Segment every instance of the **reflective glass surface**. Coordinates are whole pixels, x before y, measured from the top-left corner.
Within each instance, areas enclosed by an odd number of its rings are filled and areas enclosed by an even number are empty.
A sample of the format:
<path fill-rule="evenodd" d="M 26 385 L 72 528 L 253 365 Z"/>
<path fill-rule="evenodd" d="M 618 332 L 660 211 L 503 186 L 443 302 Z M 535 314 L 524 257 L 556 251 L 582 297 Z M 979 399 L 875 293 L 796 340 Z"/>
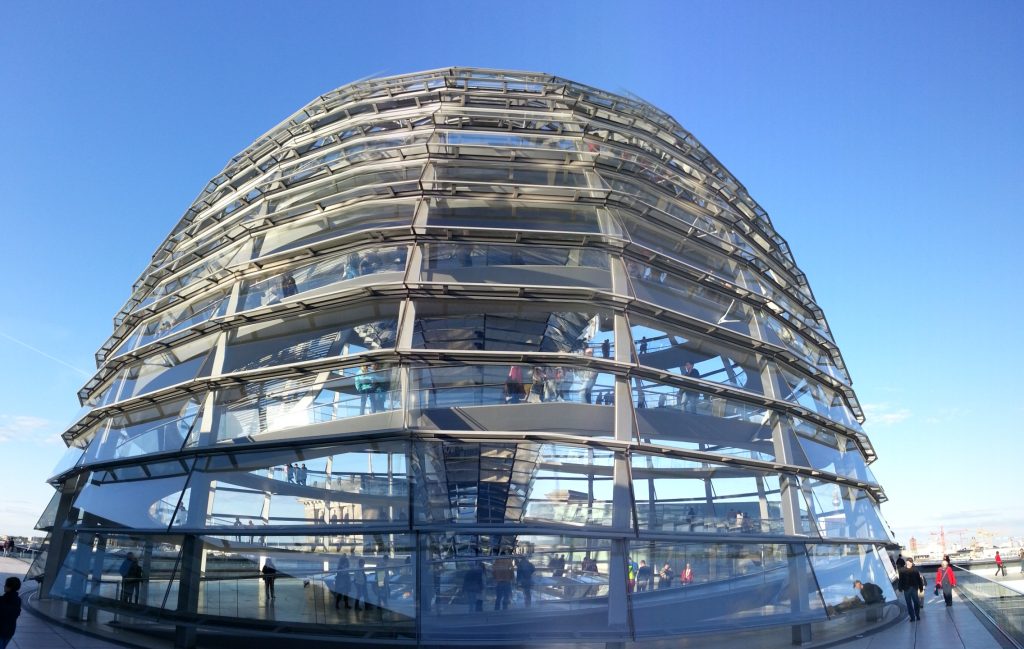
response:
<path fill-rule="evenodd" d="M 567 248 L 538 246 L 437 243 L 425 245 L 422 279 L 429 282 L 468 284 L 475 283 L 501 283 L 519 286 L 531 285 L 584 286 L 611 289 L 610 260 L 606 252 L 584 248 Z"/>
<path fill-rule="evenodd" d="M 249 382 L 235 387 L 226 388 L 218 392 L 212 432 L 208 434 L 195 431 L 188 445 L 230 442 L 234 444 L 269 441 L 285 437 L 315 437 L 380 425 L 380 421 L 354 421 L 356 417 L 394 411 L 400 407 L 399 373 L 397 369 L 373 364 L 327 371 L 300 377 Z M 345 430 L 329 423 L 348 421 Z M 297 428 L 304 428 L 300 433 L 284 433 Z"/>
<path fill-rule="evenodd" d="M 225 350 L 224 373 L 321 359 L 335 356 L 343 357 L 366 351 L 393 347 L 395 343 L 397 304 L 376 303 L 371 305 L 317 313 L 308 316 L 284 318 L 238 327 Z"/>
<path fill-rule="evenodd" d="M 51 587 L 51 594 L 75 602 L 98 602 L 131 610 L 149 608 L 173 611 L 177 609 L 180 568 L 181 537 L 167 536 L 135 536 L 119 534 L 99 534 L 83 533 L 77 535 L 70 550 L 63 560 L 55 581 Z"/>
<path fill-rule="evenodd" d="M 394 523 L 408 520 L 407 450 L 405 443 L 388 443 L 307 448 L 300 450 L 228 452 L 198 459 L 190 484 L 193 492 L 191 507 L 183 501 L 173 524 L 178 527 L 233 528 L 239 541 L 246 537 L 253 543 L 257 534 L 264 536 L 266 526 L 333 526 L 374 523 Z M 196 515 L 196 504 L 201 505 L 200 515 Z M 208 494 L 208 503 L 201 499 L 202 494 Z"/>
<path fill-rule="evenodd" d="M 191 460 L 171 460 L 173 461 L 135 465 L 91 472 L 73 503 L 73 508 L 77 513 L 77 518 L 70 522 L 87 527 L 116 527 L 145 530 L 167 530 L 182 499 L 188 477 Z"/>
<path fill-rule="evenodd" d="M 424 429 L 471 430 L 552 431 L 588 436 L 612 436 L 614 387 L 614 376 L 584 367 L 561 365 L 460 365 L 456 366 L 435 366 L 410 369 L 409 421 L 412 427 Z"/>
<path fill-rule="evenodd" d="M 796 624 L 825 619 L 825 613 L 803 545 L 767 544 L 716 544 L 630 541 L 630 561 L 634 563 L 634 584 L 630 598 L 630 605 L 637 637 L 686 633 L 771 624 Z"/>
<path fill-rule="evenodd" d="M 407 248 L 391 246 L 364 249 L 360 251 L 327 256 L 316 261 L 287 269 L 257 276 L 243 283 L 241 291 L 239 310 L 246 310 L 277 303 L 299 295 L 307 297 L 345 287 L 365 284 L 360 279 L 366 277 L 377 283 L 403 280 L 407 252 Z"/>
<path fill-rule="evenodd" d="M 547 443 L 497 442 L 486 443 L 424 442 L 417 444 L 414 475 L 418 485 L 414 497 L 417 521 L 431 523 L 502 525 L 544 524 L 583 526 L 612 526 L 612 467 L 614 455 L 611 451 Z"/>
<path fill-rule="evenodd" d="M 640 441 L 677 448 L 768 461 L 775 460 L 775 450 L 772 437 L 773 423 L 777 417 L 767 408 L 704 391 L 676 386 L 635 376 L 630 383 Z"/>
<path fill-rule="evenodd" d="M 166 451 L 179 450 L 199 421 L 206 394 L 200 393 L 189 398 L 157 403 L 144 408 L 113 415 L 98 426 L 83 460 L 85 464 Z"/>
<path fill-rule="evenodd" d="M 744 535 L 785 535 L 786 531 L 783 518 L 780 476 L 744 467 L 633 452 L 632 457 L 632 480 L 637 519 L 641 529 L 655 532 Z M 813 529 L 796 529 L 795 534 L 814 534 Z"/>
<path fill-rule="evenodd" d="M 849 544 L 825 544 L 807 546 L 816 579 L 830 616 L 864 608 L 866 604 L 875 602 L 866 602 L 861 591 L 855 588 L 854 582 L 859 581 L 863 584 L 875 584 L 881 589 L 884 600 L 890 602 L 896 601 L 897 597 L 886 569 L 873 546 Z"/>
<path fill-rule="evenodd" d="M 801 478 L 804 492 L 811 506 L 814 519 L 823 538 L 833 538 L 868 539 L 888 542 L 892 540 L 875 502 L 866 491 L 854 487 L 826 482 L 812 478 Z"/>
<path fill-rule="evenodd" d="M 513 310 L 506 306 L 483 312 L 474 312 L 472 305 L 437 303 L 417 304 L 417 317 L 413 334 L 413 347 L 420 349 L 449 349 L 466 350 L 581 353 L 588 347 L 600 346 L 603 340 L 611 340 L 611 326 L 609 314 L 597 310 L 575 311 L 550 311 L 523 304 Z"/>
<path fill-rule="evenodd" d="M 567 536 L 499 535 L 440 533 L 421 536 L 427 560 L 422 571 L 421 637 L 426 640 L 533 640 L 556 639 L 578 640 L 581 635 L 622 636 L 626 635 L 625 616 L 621 616 L 622 627 L 613 629 L 608 608 L 610 547 L 608 540 Z"/>

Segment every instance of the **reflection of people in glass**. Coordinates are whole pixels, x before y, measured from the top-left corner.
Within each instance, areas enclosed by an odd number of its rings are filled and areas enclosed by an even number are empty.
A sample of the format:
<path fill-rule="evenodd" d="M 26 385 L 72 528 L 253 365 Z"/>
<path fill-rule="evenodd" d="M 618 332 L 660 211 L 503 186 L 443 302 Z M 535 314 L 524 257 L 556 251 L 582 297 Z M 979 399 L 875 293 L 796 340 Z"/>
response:
<path fill-rule="evenodd" d="M 516 571 L 517 581 L 519 586 L 523 593 L 524 603 L 526 607 L 531 607 L 532 603 L 532 598 L 533 576 L 536 568 L 528 557 L 520 557 L 517 562 Z"/>
<path fill-rule="evenodd" d="M 373 405 L 374 380 L 371 372 L 370 365 L 365 364 L 360 367 L 354 380 L 354 384 L 357 392 L 360 396 L 360 410 L 359 414 L 362 415 L 366 413 L 366 405 L 369 400 L 372 409 Z"/>
<path fill-rule="evenodd" d="M 662 569 L 659 573 L 658 589 L 662 589 L 671 587 L 674 576 L 674 572 L 669 563 L 665 563 Z"/>
<path fill-rule="evenodd" d="M 373 364 L 371 367 L 373 371 L 371 375 L 372 392 L 371 399 L 372 412 L 381 412 L 385 410 L 385 403 L 387 394 L 390 388 L 388 377 L 386 373 L 379 370 L 378 364 Z"/>
<path fill-rule="evenodd" d="M 680 583 L 683 585 L 687 585 L 692 584 L 693 580 L 693 571 L 690 563 L 686 563 L 684 569 L 680 575 Z"/>
<path fill-rule="evenodd" d="M 505 385 L 505 403 L 518 403 L 523 400 L 524 391 L 521 366 L 516 365 L 512 365 L 509 369 Z"/>
<path fill-rule="evenodd" d="M 351 589 L 352 579 L 349 569 L 350 565 L 348 557 L 341 555 L 338 560 L 335 574 L 334 585 L 335 609 L 339 609 L 342 600 L 346 609 L 350 609 L 349 593 Z M 337 515 L 334 515 L 335 520 Z"/>
<path fill-rule="evenodd" d="M 466 598 L 467 607 L 470 612 L 482 611 L 482 602 L 483 582 L 484 578 L 482 566 L 474 562 L 467 570 L 463 578 L 463 584 L 462 588 Z"/>
<path fill-rule="evenodd" d="M 697 394 L 693 392 L 680 389 L 678 395 L 680 401 L 685 412 L 690 413 L 696 413 Z M 700 374 L 690 361 L 686 361 L 682 368 L 682 375 L 693 378 L 700 378 Z"/>
<path fill-rule="evenodd" d="M 602 356 L 605 358 L 610 358 L 610 341 L 607 339 L 601 343 Z"/>
<path fill-rule="evenodd" d="M 640 560 L 636 575 L 636 592 L 643 592 L 649 590 L 650 586 L 653 581 L 653 572 L 650 566 L 648 566 L 645 560 Z"/>
<path fill-rule="evenodd" d="M 514 565 L 511 558 L 504 554 L 494 561 L 493 569 L 493 573 L 496 595 L 495 599 L 494 610 L 506 610 L 511 602 L 512 590 L 512 583 L 514 576 Z"/>
<path fill-rule="evenodd" d="M 265 589 L 265 596 L 268 600 L 276 598 L 275 589 L 275 583 L 277 571 L 273 558 L 268 557 L 261 571 Z"/>
<path fill-rule="evenodd" d="M 545 374 L 543 369 L 538 366 L 532 367 L 531 380 L 531 391 L 528 400 L 534 403 L 540 402 L 544 400 L 544 394 Z"/>
<path fill-rule="evenodd" d="M 132 552 L 128 552 L 120 567 L 120 573 L 122 576 L 122 584 L 121 601 L 127 603 L 138 603 L 139 589 L 143 574 L 137 558 Z"/>
<path fill-rule="evenodd" d="M 284 298 L 286 298 L 295 295 L 298 291 L 295 279 L 291 274 L 286 272 L 281 277 L 281 291 Z"/>
<path fill-rule="evenodd" d="M 361 602 L 365 610 L 367 603 L 367 578 L 365 570 L 365 559 L 359 558 L 357 569 L 352 576 L 352 583 L 354 591 L 354 608 L 359 611 Z"/>

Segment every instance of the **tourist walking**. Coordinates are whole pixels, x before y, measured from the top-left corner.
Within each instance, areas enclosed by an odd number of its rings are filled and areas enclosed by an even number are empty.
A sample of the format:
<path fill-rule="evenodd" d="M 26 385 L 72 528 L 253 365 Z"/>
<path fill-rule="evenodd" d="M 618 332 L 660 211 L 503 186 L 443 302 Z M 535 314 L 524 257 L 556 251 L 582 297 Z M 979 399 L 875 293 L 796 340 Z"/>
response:
<path fill-rule="evenodd" d="M 903 593 L 911 623 L 920 620 L 921 601 L 919 593 L 924 590 L 924 581 L 919 571 L 914 565 L 913 559 L 909 558 L 905 560 L 905 566 L 899 569 L 898 589 Z"/>
<path fill-rule="evenodd" d="M 337 563 L 334 581 L 334 589 L 335 609 L 339 609 L 342 601 L 346 609 L 350 609 L 349 593 L 351 589 L 351 575 L 349 571 L 350 563 L 348 557 L 341 555 Z"/>
<path fill-rule="evenodd" d="M 946 560 L 943 560 L 936 574 L 935 586 L 936 594 L 941 587 L 946 606 L 948 607 L 952 606 L 952 588 L 956 586 L 956 580 L 954 572 L 952 568 Z"/>
<path fill-rule="evenodd" d="M 998 550 L 995 555 L 996 571 L 994 576 L 999 576 L 1002 572 L 1002 576 L 1006 577 L 1006 571 L 1005 566 Z"/>
<path fill-rule="evenodd" d="M 21 586 L 21 580 L 16 577 L 8 577 L 5 582 L 3 594 L 0 598 L 0 649 L 5 649 L 11 642 L 16 630 L 16 621 L 21 611 L 21 600 L 18 592 Z"/>

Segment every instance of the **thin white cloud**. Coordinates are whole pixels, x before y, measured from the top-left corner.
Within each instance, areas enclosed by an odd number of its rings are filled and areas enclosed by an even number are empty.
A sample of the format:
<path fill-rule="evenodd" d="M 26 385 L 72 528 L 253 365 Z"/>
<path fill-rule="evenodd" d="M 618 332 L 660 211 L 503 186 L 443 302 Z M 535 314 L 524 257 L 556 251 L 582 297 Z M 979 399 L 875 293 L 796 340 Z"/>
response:
<path fill-rule="evenodd" d="M 14 415 L 0 414 L 0 443 L 22 443 L 26 442 L 43 443 L 59 443 L 59 426 L 48 419 L 30 415 Z"/>
<path fill-rule="evenodd" d="M 863 408 L 866 416 L 867 423 L 879 426 L 889 426 L 897 424 L 912 418 L 912 412 L 907 408 L 893 406 L 889 403 L 883 402 L 884 403 L 863 404 Z"/>

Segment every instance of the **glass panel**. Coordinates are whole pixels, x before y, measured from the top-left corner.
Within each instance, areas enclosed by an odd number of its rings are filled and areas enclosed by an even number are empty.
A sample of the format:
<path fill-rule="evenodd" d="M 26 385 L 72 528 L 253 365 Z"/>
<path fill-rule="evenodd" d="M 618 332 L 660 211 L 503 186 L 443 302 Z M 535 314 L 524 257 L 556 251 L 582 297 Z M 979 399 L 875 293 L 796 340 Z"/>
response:
<path fill-rule="evenodd" d="M 282 218 L 298 214 L 313 209 L 324 210 L 331 206 L 354 200 L 361 197 L 382 197 L 406 191 L 413 191 L 419 188 L 418 182 L 422 174 L 423 164 L 413 164 L 406 166 L 393 166 L 383 170 L 371 170 L 357 169 L 345 176 L 334 176 L 323 181 L 317 181 L 299 186 L 294 190 L 277 194 L 268 203 L 267 212 Z"/>
<path fill-rule="evenodd" d="M 824 620 L 825 614 L 803 546 L 778 544 L 683 544 L 635 540 L 630 542 L 630 554 L 637 580 L 629 601 L 637 637 L 679 634 L 755 626 L 793 624 Z M 647 569 L 641 572 L 641 560 Z"/>
<path fill-rule="evenodd" d="M 466 534 L 432 534 L 423 536 L 426 564 L 421 571 L 421 637 L 428 641 L 463 640 L 477 642 L 491 640 L 513 640 L 520 642 L 560 638 L 577 642 L 581 634 L 593 634 L 603 638 L 626 634 L 625 614 L 617 627 L 609 621 L 610 613 L 608 608 L 610 545 L 609 540 L 563 536 L 491 535 Z"/>
<path fill-rule="evenodd" d="M 897 598 L 885 567 L 872 545 L 823 544 L 807 546 L 813 570 L 830 616 L 852 610 L 861 609 L 870 604 L 880 604 L 884 601 L 894 602 Z M 857 587 L 856 582 L 860 582 L 861 588 Z"/>
<path fill-rule="evenodd" d="M 614 455 L 611 451 L 563 445 L 522 442 L 464 443 L 453 442 L 435 443 L 425 442 L 417 445 L 414 470 L 418 487 L 414 494 L 417 521 L 427 523 L 511 525 L 525 523 L 606 526 L 612 525 L 612 470 Z"/>
<path fill-rule="evenodd" d="M 328 214 L 319 214 L 312 218 L 303 220 L 294 224 L 280 225 L 267 232 L 260 251 L 260 255 L 268 255 L 298 248 L 356 232 L 369 231 L 378 231 L 384 229 L 410 226 L 416 206 L 416 201 L 405 201 L 389 200 L 385 202 L 369 203 L 361 203 L 348 209 L 332 211 Z"/>
<path fill-rule="evenodd" d="M 735 347 L 728 346 L 718 341 L 665 323 L 652 320 L 640 316 L 630 315 L 631 331 L 640 364 L 676 374 L 734 386 L 758 393 L 764 393 L 759 369 L 760 359 L 755 353 Z"/>
<path fill-rule="evenodd" d="M 638 298 L 748 336 L 754 335 L 752 330 L 756 330 L 754 311 L 750 306 L 735 298 L 731 298 L 707 287 L 646 265 L 631 259 L 626 259 L 627 273 L 633 278 L 634 292 Z"/>
<path fill-rule="evenodd" d="M 168 308 L 159 315 L 139 325 L 135 330 L 117 349 L 115 356 L 128 352 L 165 337 L 216 317 L 223 316 L 227 310 L 229 293 L 221 291 L 183 305 Z"/>
<path fill-rule="evenodd" d="M 134 309 L 136 311 L 152 304 L 169 295 L 181 293 L 183 289 L 202 279 L 210 278 L 234 263 L 247 260 L 251 254 L 253 247 L 253 239 L 247 239 L 240 244 L 232 246 L 208 255 L 200 262 L 183 272 L 171 278 L 162 281 L 147 294 Z"/>
<path fill-rule="evenodd" d="M 237 541 L 256 542 L 256 531 L 265 537 L 265 526 L 330 526 L 408 521 L 407 445 L 397 442 L 255 452 L 227 452 L 198 460 L 190 486 L 199 499 L 183 505 L 174 518 L 174 526 L 235 529 Z"/>
<path fill-rule="evenodd" d="M 224 373 L 321 359 L 336 356 L 347 356 L 366 351 L 394 347 L 398 305 L 393 303 L 374 304 L 281 319 L 239 327 L 226 348 L 224 366 Z"/>
<path fill-rule="evenodd" d="M 214 334 L 167 349 L 151 355 L 123 370 L 118 378 L 124 383 L 116 400 L 120 401 L 198 378 L 209 374 L 210 368 L 207 360 L 211 355 L 217 336 Z"/>
<path fill-rule="evenodd" d="M 688 450 L 694 450 L 772 462 L 775 458 L 772 430 L 775 417 L 767 408 L 710 393 L 676 386 L 638 377 L 632 377 L 631 388 L 640 439 L 645 443 L 653 443 Z"/>
<path fill-rule="evenodd" d="M 860 431 L 860 426 L 847 406 L 841 394 L 820 384 L 815 380 L 800 375 L 776 365 L 772 364 L 771 368 L 778 393 L 782 399 L 796 403 L 811 411 L 854 430 Z"/>
<path fill-rule="evenodd" d="M 115 415 L 98 426 L 83 460 L 84 464 L 180 449 L 192 430 L 200 421 L 205 394 L 200 393 L 189 398 L 158 403 L 146 408 Z"/>
<path fill-rule="evenodd" d="M 400 384 L 398 368 L 366 364 L 361 366 L 322 372 L 301 377 L 246 383 L 236 387 L 225 388 L 218 392 L 212 435 L 204 437 L 193 435 L 188 446 L 229 441 L 233 444 L 282 438 L 310 437 L 320 435 L 336 435 L 341 432 L 381 426 L 380 420 L 354 422 L 342 431 L 337 425 L 323 425 L 361 416 L 400 410 Z M 274 434 L 282 431 L 292 431 L 285 434 Z M 305 426 L 301 432 L 293 430 Z"/>
<path fill-rule="evenodd" d="M 52 496 L 34 527 L 35 530 L 46 531 L 51 530 L 55 523 L 57 511 L 62 493 L 58 490 Z"/>
<path fill-rule="evenodd" d="M 454 303 L 417 303 L 417 317 L 413 334 L 413 348 L 500 351 L 581 353 L 588 346 L 601 345 L 604 340 L 612 341 L 612 319 L 609 313 L 597 310 L 553 312 L 539 309 L 529 304 L 512 305 L 503 303 L 492 310 L 482 310 L 487 307 Z"/>
<path fill-rule="evenodd" d="M 85 453 L 85 449 L 80 447 L 76 444 L 67 448 L 61 458 L 52 470 L 50 474 L 50 479 L 57 477 L 69 471 L 79 465 Z"/>
<path fill-rule="evenodd" d="M 425 245 L 422 281 L 446 283 L 496 283 L 520 286 L 533 285 L 582 286 L 611 289 L 608 253 L 594 249 L 559 247 L 438 243 Z"/>
<path fill-rule="evenodd" d="M 779 476 L 743 467 L 639 453 L 632 453 L 632 480 L 638 520 L 641 529 L 655 532 L 719 534 L 741 535 L 745 534 L 768 535 L 785 535 L 781 480 Z M 807 530 L 797 530 L 797 534 L 814 533 Z"/>
<path fill-rule="evenodd" d="M 177 609 L 178 601 L 177 595 L 180 563 L 181 537 L 165 536 L 134 537 L 125 535 L 83 533 L 76 536 L 74 544 L 64 560 L 50 591 L 51 595 L 74 602 L 104 601 L 132 607 L 136 606 L 173 611 Z"/>
<path fill-rule="evenodd" d="M 615 376 L 582 367 L 513 365 L 461 365 L 410 369 L 410 427 L 432 430 L 487 430 L 560 432 L 588 436 L 613 436 L 614 424 L 612 406 Z"/>
<path fill-rule="evenodd" d="M 799 447 L 803 452 L 806 466 L 871 484 L 878 484 L 868 467 L 859 449 L 853 440 L 799 418 L 786 416 L 784 423 L 794 428 Z"/>
<path fill-rule="evenodd" d="M 72 505 L 78 511 L 77 524 L 87 527 L 119 527 L 151 530 L 168 528 L 187 481 L 189 468 L 184 460 L 144 464 L 92 472 Z M 70 520 L 76 521 L 73 513 Z"/>
<path fill-rule="evenodd" d="M 373 276 L 373 283 L 395 282 L 403 280 L 408 248 L 403 246 L 369 248 L 354 252 L 324 257 L 312 262 L 280 271 L 260 275 L 242 284 L 239 310 L 243 311 L 276 303 L 298 295 L 309 296 L 328 292 L 338 288 L 344 283 L 348 286 L 364 285 L 367 281 L 355 281 L 363 277 Z"/>
<path fill-rule="evenodd" d="M 342 536 L 265 536 L 252 543 L 239 544 L 230 536 L 205 536 L 197 613 L 203 617 L 237 618 L 246 624 L 259 626 L 300 625 L 330 625 L 331 635 L 365 638 L 410 638 L 414 632 L 416 612 L 416 552 L 413 536 L 386 533 L 371 535 L 349 534 Z"/>
<path fill-rule="evenodd" d="M 490 228 L 501 227 L 511 230 L 539 230 L 600 233 L 618 235 L 620 229 L 606 209 L 584 204 L 548 205 L 509 203 L 487 199 L 441 199 L 429 209 L 427 225 L 451 228 Z"/>
<path fill-rule="evenodd" d="M 887 542 L 892 540 L 878 510 L 878 506 L 866 491 L 856 488 L 811 478 L 801 478 L 802 486 L 822 538 L 846 538 L 875 540 Z"/>

